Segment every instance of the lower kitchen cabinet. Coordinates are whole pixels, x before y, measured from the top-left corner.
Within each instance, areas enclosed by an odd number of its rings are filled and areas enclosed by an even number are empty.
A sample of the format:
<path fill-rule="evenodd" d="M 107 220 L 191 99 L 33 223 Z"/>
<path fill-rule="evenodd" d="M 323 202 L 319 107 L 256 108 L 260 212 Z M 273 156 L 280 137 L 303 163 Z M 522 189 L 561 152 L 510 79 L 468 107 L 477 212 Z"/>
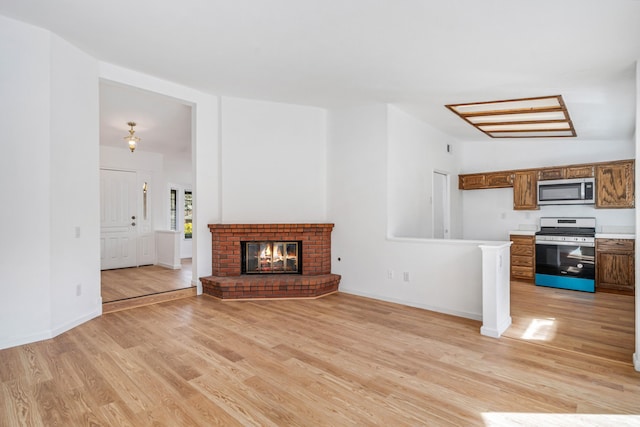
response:
<path fill-rule="evenodd" d="M 511 234 L 509 239 L 513 242 L 510 249 L 510 258 L 511 280 L 534 281 L 535 263 L 535 236 L 519 235 Z"/>
<path fill-rule="evenodd" d="M 623 293 L 633 294 L 635 287 L 635 241 L 632 239 L 596 239 L 596 291 L 600 290 L 603 291 L 609 290 L 616 291 Z"/>

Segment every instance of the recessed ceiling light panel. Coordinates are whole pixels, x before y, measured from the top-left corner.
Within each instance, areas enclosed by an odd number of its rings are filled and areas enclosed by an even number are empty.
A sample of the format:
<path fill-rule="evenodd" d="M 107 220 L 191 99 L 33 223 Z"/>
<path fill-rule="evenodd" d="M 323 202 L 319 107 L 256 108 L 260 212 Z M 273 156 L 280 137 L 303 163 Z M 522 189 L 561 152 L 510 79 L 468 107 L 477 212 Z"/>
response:
<path fill-rule="evenodd" d="M 520 138 L 543 137 L 575 137 L 576 133 L 561 95 L 543 97 L 472 103 L 447 105 L 445 106 L 476 128 L 493 138 Z"/>

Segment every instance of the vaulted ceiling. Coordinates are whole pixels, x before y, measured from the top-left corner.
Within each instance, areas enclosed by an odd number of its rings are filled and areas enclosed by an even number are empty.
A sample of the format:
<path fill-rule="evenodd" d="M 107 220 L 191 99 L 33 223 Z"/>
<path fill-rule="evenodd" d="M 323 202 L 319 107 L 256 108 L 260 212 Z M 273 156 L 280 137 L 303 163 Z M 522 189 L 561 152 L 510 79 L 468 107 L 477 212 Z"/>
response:
<path fill-rule="evenodd" d="M 562 94 L 580 139 L 631 139 L 635 128 L 635 62 L 640 56 L 640 1 L 636 0 L 484 0 L 345 0 L 181 0 L 94 1 L 1 0 L 0 14 L 46 28 L 100 60 L 136 70 L 211 93 L 326 107 L 341 107 L 376 102 L 392 103 L 458 139 L 489 139 L 443 106 L 450 104 Z M 121 135 L 125 136 L 127 118 L 123 117 Z"/>

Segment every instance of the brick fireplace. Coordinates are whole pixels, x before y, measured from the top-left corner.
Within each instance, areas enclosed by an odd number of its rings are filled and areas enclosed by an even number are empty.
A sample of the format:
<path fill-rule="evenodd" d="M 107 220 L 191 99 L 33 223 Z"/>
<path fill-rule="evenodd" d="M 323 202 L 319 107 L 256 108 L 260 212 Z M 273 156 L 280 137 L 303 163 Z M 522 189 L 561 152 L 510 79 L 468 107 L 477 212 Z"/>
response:
<path fill-rule="evenodd" d="M 339 275 L 331 274 L 331 234 L 334 224 L 210 224 L 209 228 L 212 235 L 212 275 L 200 278 L 204 293 L 223 299 L 292 298 L 313 298 L 337 292 L 340 279 Z M 275 247 L 273 242 L 295 242 L 301 245 L 296 261 L 299 265 L 294 274 L 280 274 L 272 269 L 265 269 L 267 274 L 249 274 L 243 273 L 243 262 L 247 263 L 243 251 L 249 241 L 251 246 L 263 244 L 270 248 Z"/>

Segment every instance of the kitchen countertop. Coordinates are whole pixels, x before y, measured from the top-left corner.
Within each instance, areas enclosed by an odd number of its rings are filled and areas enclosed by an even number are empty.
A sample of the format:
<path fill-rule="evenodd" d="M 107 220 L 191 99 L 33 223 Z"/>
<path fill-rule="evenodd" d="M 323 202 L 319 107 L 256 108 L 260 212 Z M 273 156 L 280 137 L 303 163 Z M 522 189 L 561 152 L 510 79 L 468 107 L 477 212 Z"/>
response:
<path fill-rule="evenodd" d="M 634 239 L 636 238 L 635 234 L 625 233 L 596 233 L 595 237 L 597 238 L 618 239 Z"/>
<path fill-rule="evenodd" d="M 509 230 L 509 235 L 519 235 L 530 236 L 534 236 L 536 232 L 535 230 L 511 230 L 510 232 Z"/>

